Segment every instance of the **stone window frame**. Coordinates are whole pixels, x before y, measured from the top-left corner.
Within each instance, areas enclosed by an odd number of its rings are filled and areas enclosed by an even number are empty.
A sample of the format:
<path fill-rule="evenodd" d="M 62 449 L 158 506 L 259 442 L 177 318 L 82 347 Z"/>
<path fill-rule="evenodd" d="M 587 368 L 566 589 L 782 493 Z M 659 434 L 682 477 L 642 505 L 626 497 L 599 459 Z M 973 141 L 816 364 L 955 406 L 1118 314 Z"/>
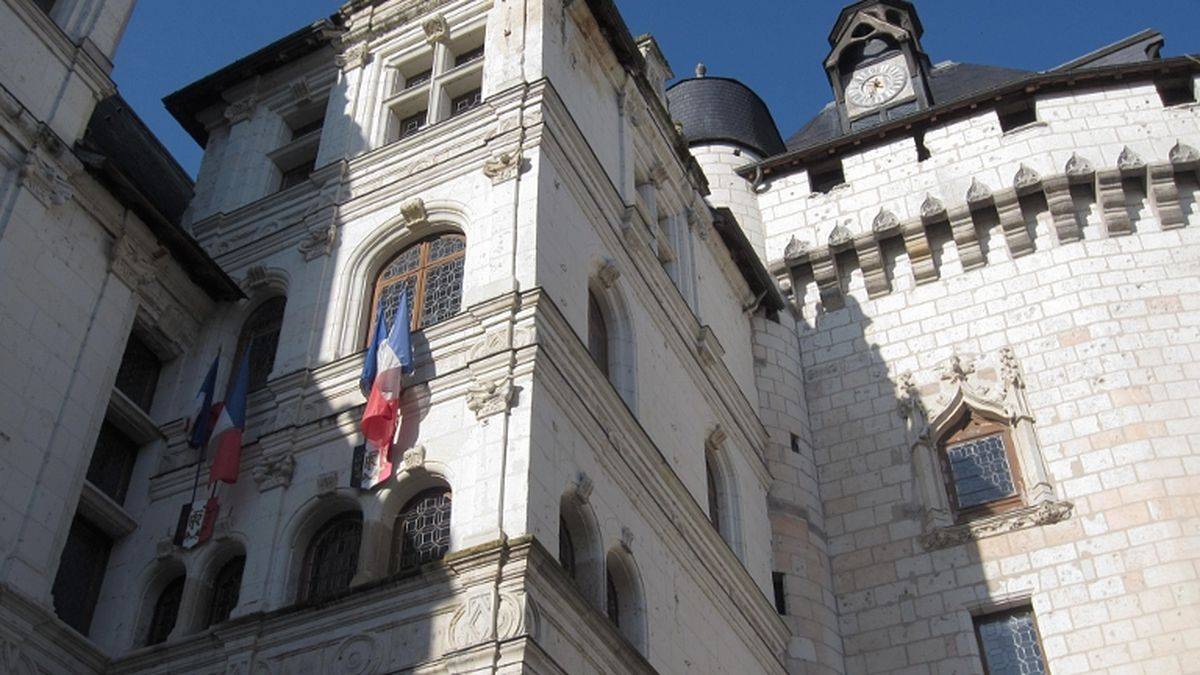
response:
<path fill-rule="evenodd" d="M 431 562 L 439 561 L 449 552 L 451 543 L 451 517 L 453 510 L 453 492 L 448 485 L 436 485 L 418 492 L 407 500 L 396 516 L 392 530 L 392 543 L 389 568 L 393 574 L 411 573 Z M 447 521 L 438 538 L 437 549 L 431 558 L 425 559 L 424 554 L 418 553 L 417 561 L 406 561 L 405 557 L 409 555 L 404 546 L 402 522 L 418 509 L 422 502 L 435 497 L 448 501 Z"/>
<path fill-rule="evenodd" d="M 186 614 L 189 594 L 189 590 L 187 567 L 182 559 L 173 556 L 157 561 L 148 569 L 140 585 L 143 590 L 139 602 L 135 605 L 136 619 L 133 623 L 133 635 L 127 637 L 132 648 L 139 648 L 168 641 L 184 633 L 186 629 L 184 618 Z M 159 602 L 163 593 L 169 586 L 177 581 L 181 583 L 180 600 L 174 623 L 168 635 L 158 642 L 151 642 Z"/>
<path fill-rule="evenodd" d="M 410 306 L 411 331 L 422 330 L 447 319 L 428 324 L 424 323 L 424 310 L 425 294 L 431 270 L 462 261 L 463 271 L 459 281 L 458 310 L 454 315 L 462 312 L 463 289 L 466 270 L 467 240 L 463 233 L 451 230 L 444 230 L 428 234 L 398 249 L 380 265 L 374 276 L 369 307 L 368 328 L 364 336 L 364 346 L 374 332 L 378 305 L 381 295 L 388 288 L 413 278 L 413 300 Z M 418 249 L 418 263 L 416 268 L 386 279 L 383 276 L 394 262 L 414 249 Z M 429 252 L 434 242 L 442 239 L 457 239 L 462 241 L 462 249 L 433 260 L 429 260 Z"/>
<path fill-rule="evenodd" d="M 275 368 L 287 309 L 287 295 L 282 293 L 274 293 L 260 297 L 245 315 L 240 325 L 234 355 L 229 372 L 226 389 L 231 388 L 243 355 L 248 349 L 250 354 L 250 367 L 248 392 L 252 393 L 266 387 Z M 262 350 L 256 352 L 255 347 L 264 344 L 271 344 L 269 359 Z M 259 339 L 271 332 L 275 333 L 273 343 L 269 340 L 264 343 Z M 259 369 L 263 363 L 271 364 L 263 371 Z"/>
<path fill-rule="evenodd" d="M 937 454 L 950 508 L 957 522 L 965 522 L 979 516 L 1001 513 L 1024 505 L 1024 488 L 1021 465 L 1016 453 L 1010 425 L 975 413 L 967 408 L 937 442 Z M 1009 496 L 964 508 L 960 506 L 954 476 L 949 465 L 948 448 L 953 445 L 1000 435 L 1008 465 L 1010 478 L 1014 487 L 1014 494 Z"/>
<path fill-rule="evenodd" d="M 925 382 L 918 386 L 916 375 L 904 372 L 898 379 L 900 412 L 904 419 L 922 508 L 922 533 L 918 539 L 926 550 L 944 548 L 1013 531 L 1063 521 L 1071 516 L 1074 504 L 1057 499 L 1050 475 L 1034 429 L 1034 419 L 1026 395 L 1026 381 L 1012 348 L 1006 346 L 994 354 L 972 357 L 954 355 L 939 366 L 937 380 Z M 952 436 L 967 415 L 991 422 L 1004 431 L 1013 462 L 1013 477 L 1022 487 L 1019 501 L 1002 510 L 972 509 L 957 515 L 953 508 L 948 481 L 941 457 L 943 444 Z"/>
<path fill-rule="evenodd" d="M 234 618 L 236 610 L 242 599 L 242 587 L 244 583 L 247 558 L 245 552 L 239 549 L 230 551 L 219 559 L 219 564 L 210 564 L 211 574 L 206 578 L 207 584 L 203 606 L 200 628 L 206 629 Z M 235 575 L 237 579 L 236 588 L 231 598 L 222 596 L 222 582 L 229 581 Z M 222 604 L 224 600 L 232 599 L 232 603 L 222 617 L 217 616 L 220 611 L 226 609 Z M 233 565 L 240 565 L 235 574 Z"/>
<path fill-rule="evenodd" d="M 1044 672 L 1049 673 L 1049 661 L 1038 620 L 1037 613 L 1028 597 L 1019 602 L 1008 602 L 993 606 L 976 608 L 971 614 L 971 625 L 979 655 L 981 670 L 985 674 L 989 673 L 985 643 L 980 628 L 980 620 L 1022 612 L 1026 612 L 1030 617 L 1037 646 L 1040 652 Z"/>
<path fill-rule="evenodd" d="M 639 571 L 631 553 L 623 543 L 610 549 L 605 557 L 605 600 L 604 613 L 616 631 L 626 639 L 635 650 L 644 655 L 649 642 L 647 611 L 644 588 Z M 617 599 L 616 617 L 612 613 L 611 600 Z"/>
<path fill-rule="evenodd" d="M 620 272 L 612 260 L 602 260 L 589 282 L 586 290 L 595 300 L 604 320 L 607 338 L 607 371 L 604 375 L 630 410 L 636 415 L 636 338 L 627 303 L 619 287 Z M 588 347 L 590 326 L 585 324 L 584 347 Z M 590 305 L 590 301 L 585 301 L 585 306 Z M 587 323 L 591 324 L 589 315 Z"/>
<path fill-rule="evenodd" d="M 587 476 L 581 474 L 561 496 L 559 507 L 559 517 L 561 524 L 567 528 L 573 545 L 575 572 L 570 578 L 587 603 L 598 610 L 605 608 L 604 598 L 606 575 L 605 555 L 598 521 L 590 505 L 592 483 Z"/>
<path fill-rule="evenodd" d="M 323 595 L 316 594 L 314 586 L 316 570 L 314 557 L 317 552 L 315 547 L 324 536 L 336 532 L 336 528 L 358 526 L 357 542 L 353 548 L 354 566 L 356 575 L 359 564 L 361 546 L 363 539 L 363 513 L 357 509 L 348 509 L 334 515 L 327 519 L 318 526 L 306 542 L 299 577 L 299 583 L 297 589 L 297 601 L 303 603 L 326 601 L 349 590 L 354 584 L 354 574 L 345 588 Z"/>
<path fill-rule="evenodd" d="M 720 425 L 716 425 L 706 438 L 704 454 L 706 478 L 711 477 L 717 493 L 709 495 L 708 505 L 715 502 L 717 509 L 717 517 L 715 523 L 711 511 L 706 509 L 706 514 L 717 532 L 739 559 L 743 558 L 743 549 L 740 502 L 738 495 L 736 476 L 727 447 L 728 435 Z"/>

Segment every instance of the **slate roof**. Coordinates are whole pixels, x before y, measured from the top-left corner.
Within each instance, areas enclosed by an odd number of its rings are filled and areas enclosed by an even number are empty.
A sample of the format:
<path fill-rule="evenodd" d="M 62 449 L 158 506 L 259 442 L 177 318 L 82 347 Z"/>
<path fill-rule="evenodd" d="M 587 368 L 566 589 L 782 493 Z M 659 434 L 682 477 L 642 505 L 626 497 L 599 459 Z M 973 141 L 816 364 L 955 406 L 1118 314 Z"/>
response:
<path fill-rule="evenodd" d="M 774 120 L 766 104 L 749 87 L 734 79 L 718 77 L 699 77 L 681 80 L 670 87 L 667 92 L 670 113 L 673 120 L 681 124 L 683 136 L 688 144 L 717 141 L 728 142 L 744 147 L 763 156 L 776 154 L 786 149 Z"/>
<path fill-rule="evenodd" d="M 1034 74 L 1033 72 L 986 65 L 946 62 L 937 65 L 930 72 L 929 81 L 934 104 L 940 105 L 971 97 L 976 94 L 1024 79 Z M 787 140 L 788 151 L 801 150 L 827 142 L 843 135 L 840 117 L 834 103 L 829 102 L 819 114 Z"/>

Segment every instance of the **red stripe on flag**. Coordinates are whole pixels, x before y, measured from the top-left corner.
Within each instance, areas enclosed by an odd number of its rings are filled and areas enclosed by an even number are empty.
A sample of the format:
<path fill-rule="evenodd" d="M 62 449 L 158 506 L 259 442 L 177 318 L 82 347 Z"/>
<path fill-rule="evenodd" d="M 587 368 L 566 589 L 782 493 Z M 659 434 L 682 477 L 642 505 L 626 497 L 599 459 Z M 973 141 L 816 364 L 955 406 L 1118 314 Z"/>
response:
<path fill-rule="evenodd" d="M 221 481 L 232 484 L 237 482 L 239 470 L 242 444 L 242 430 L 236 427 L 227 430 L 218 437 L 218 447 L 210 471 L 210 484 L 217 481 Z"/>

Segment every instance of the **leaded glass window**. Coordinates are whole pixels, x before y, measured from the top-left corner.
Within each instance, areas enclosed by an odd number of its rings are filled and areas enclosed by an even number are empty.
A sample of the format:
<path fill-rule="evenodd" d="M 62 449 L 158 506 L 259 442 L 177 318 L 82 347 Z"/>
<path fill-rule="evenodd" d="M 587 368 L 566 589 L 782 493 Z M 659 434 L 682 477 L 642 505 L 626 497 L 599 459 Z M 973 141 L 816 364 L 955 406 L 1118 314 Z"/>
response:
<path fill-rule="evenodd" d="M 1044 675 L 1047 670 L 1033 613 L 1028 607 L 974 618 L 983 659 L 985 671 L 989 675 Z"/>
<path fill-rule="evenodd" d="M 112 543 L 109 535 L 77 515 L 71 525 L 52 590 L 53 604 L 58 617 L 81 634 L 88 634 L 106 570 Z"/>
<path fill-rule="evenodd" d="M 1020 503 L 1020 486 L 1015 455 L 1006 428 L 999 424 L 970 415 L 959 426 L 959 430 L 944 441 L 941 454 L 947 487 L 953 505 L 960 515 L 974 511 L 992 512 Z"/>
<path fill-rule="evenodd" d="M 371 315 L 373 321 L 367 336 L 374 335 L 374 318 L 377 314 L 376 308 L 382 307 L 389 326 L 393 320 L 402 293 L 407 295 L 410 309 L 411 329 L 417 330 L 450 318 L 460 312 L 465 258 L 465 236 L 454 234 L 439 234 L 428 238 L 403 251 L 385 265 L 376 282 Z"/>
<path fill-rule="evenodd" d="M 159 644 L 166 641 L 175 627 L 182 598 L 185 579 L 181 576 L 172 580 L 161 592 L 155 604 L 149 626 L 146 644 L 151 645 Z"/>
<path fill-rule="evenodd" d="M 154 395 L 162 365 L 157 355 L 135 334 L 129 338 L 118 370 L 115 387 L 143 410 L 149 411 Z"/>
<path fill-rule="evenodd" d="M 588 298 L 588 324 L 587 328 L 588 348 L 593 360 L 605 375 L 609 375 L 609 365 L 608 346 L 609 340 L 607 323 L 603 312 L 599 303 L 593 294 L 589 291 Z"/>
<path fill-rule="evenodd" d="M 450 116 L 453 117 L 466 112 L 478 106 L 482 102 L 481 93 L 481 89 L 476 89 L 452 99 Z"/>
<path fill-rule="evenodd" d="M 286 304 L 286 297 L 277 296 L 262 303 L 249 317 L 243 326 L 239 341 L 235 364 L 240 363 L 242 354 L 249 349 L 249 391 L 254 391 L 265 386 L 274 366 Z M 231 372 L 231 379 L 236 376 L 236 372 Z"/>
<path fill-rule="evenodd" d="M 225 563 L 218 572 L 214 580 L 207 618 L 206 627 L 227 621 L 239 601 L 241 584 L 245 561 L 245 556 L 237 556 Z"/>
<path fill-rule="evenodd" d="M 86 477 L 91 484 L 118 504 L 123 504 L 139 449 L 138 444 L 108 421 L 103 421 L 88 469 Z"/>
<path fill-rule="evenodd" d="M 320 600 L 328 598 L 348 589 L 356 572 L 362 528 L 362 518 L 358 512 L 348 512 L 331 520 L 318 531 L 309 545 L 302 576 L 301 600 Z"/>
<path fill-rule="evenodd" d="M 560 516 L 559 525 L 559 562 L 570 577 L 575 578 L 576 572 L 575 547 L 567 523 Z"/>
<path fill-rule="evenodd" d="M 452 497 L 450 490 L 442 487 L 423 491 L 410 500 L 401 511 L 396 520 L 394 534 L 395 547 L 393 552 L 394 568 L 400 571 L 414 569 L 425 563 L 442 559 L 447 552 L 450 541 L 450 524 Z"/>
<path fill-rule="evenodd" d="M 398 120 L 397 125 L 398 139 L 402 139 L 418 133 L 426 125 L 428 116 L 426 110 L 422 110 L 418 112 Z"/>

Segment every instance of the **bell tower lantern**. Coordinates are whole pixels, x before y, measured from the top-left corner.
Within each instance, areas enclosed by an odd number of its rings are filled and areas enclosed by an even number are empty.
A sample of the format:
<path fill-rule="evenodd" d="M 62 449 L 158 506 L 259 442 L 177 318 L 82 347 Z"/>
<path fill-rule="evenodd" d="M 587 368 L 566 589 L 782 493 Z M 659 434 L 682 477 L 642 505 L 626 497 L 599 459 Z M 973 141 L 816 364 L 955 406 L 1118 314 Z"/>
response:
<path fill-rule="evenodd" d="M 829 38 L 831 50 L 824 64 L 834 92 L 844 131 L 856 131 L 913 113 L 932 104 L 927 79 L 930 68 L 929 61 L 920 44 L 923 29 L 913 5 L 905 0 L 861 0 L 842 9 Z"/>

